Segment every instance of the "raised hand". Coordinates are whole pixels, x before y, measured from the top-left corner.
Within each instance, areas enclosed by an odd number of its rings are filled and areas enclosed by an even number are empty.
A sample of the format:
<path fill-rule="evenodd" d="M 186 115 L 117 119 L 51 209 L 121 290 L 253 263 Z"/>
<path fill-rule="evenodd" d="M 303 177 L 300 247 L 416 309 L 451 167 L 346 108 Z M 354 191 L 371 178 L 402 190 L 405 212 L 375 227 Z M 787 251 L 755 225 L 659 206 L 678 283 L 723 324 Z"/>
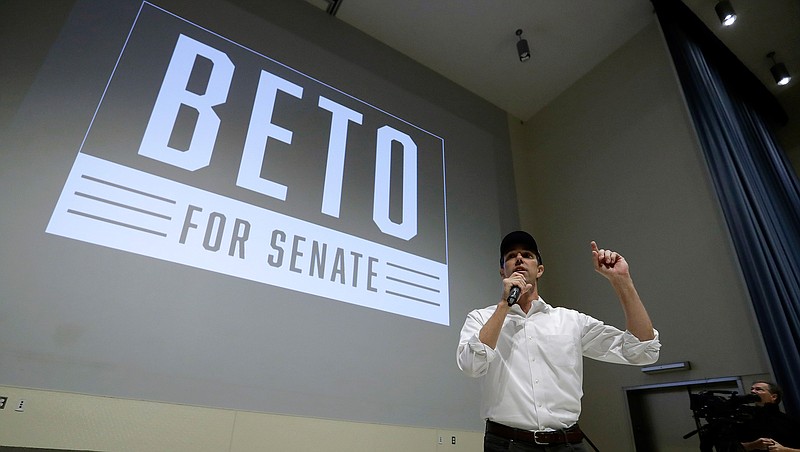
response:
<path fill-rule="evenodd" d="M 596 271 L 609 279 L 620 276 L 630 277 L 629 268 L 626 260 L 618 253 L 611 250 L 599 249 L 595 241 L 591 241 L 591 248 L 593 265 Z"/>

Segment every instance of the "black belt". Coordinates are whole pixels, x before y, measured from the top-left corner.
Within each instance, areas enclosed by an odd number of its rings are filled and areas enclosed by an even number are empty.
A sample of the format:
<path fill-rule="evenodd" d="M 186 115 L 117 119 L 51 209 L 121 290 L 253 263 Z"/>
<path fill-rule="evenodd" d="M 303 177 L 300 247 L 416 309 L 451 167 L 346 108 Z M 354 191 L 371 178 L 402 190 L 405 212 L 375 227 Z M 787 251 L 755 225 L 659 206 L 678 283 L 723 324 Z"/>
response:
<path fill-rule="evenodd" d="M 533 431 L 515 428 L 487 420 L 486 427 L 486 432 L 502 437 L 509 440 L 518 441 L 541 445 L 573 444 L 582 442 L 584 435 L 577 424 L 567 429 L 555 430 L 539 430 Z"/>

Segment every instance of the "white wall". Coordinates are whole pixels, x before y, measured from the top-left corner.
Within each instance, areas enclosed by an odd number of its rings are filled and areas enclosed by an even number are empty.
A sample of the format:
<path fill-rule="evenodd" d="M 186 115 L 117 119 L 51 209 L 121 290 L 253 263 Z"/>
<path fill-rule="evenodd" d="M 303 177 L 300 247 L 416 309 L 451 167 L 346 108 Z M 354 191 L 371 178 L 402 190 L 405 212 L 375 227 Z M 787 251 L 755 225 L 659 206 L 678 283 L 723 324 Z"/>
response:
<path fill-rule="evenodd" d="M 0 410 L 0 446 L 37 448 L 116 451 L 237 452 L 276 450 L 291 452 L 307 452 L 313 450 L 323 450 L 333 452 L 372 451 L 403 452 L 477 452 L 482 450 L 482 433 L 451 429 L 442 430 L 308 418 L 190 406 L 0 386 L 0 397 L 7 397 L 5 407 Z"/>

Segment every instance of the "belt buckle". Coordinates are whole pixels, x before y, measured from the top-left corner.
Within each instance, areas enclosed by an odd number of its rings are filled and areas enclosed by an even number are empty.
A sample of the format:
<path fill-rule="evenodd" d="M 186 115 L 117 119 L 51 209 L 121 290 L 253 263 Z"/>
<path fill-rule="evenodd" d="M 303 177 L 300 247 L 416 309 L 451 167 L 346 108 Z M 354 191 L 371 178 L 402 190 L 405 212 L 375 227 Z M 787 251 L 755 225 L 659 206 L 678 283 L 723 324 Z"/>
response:
<path fill-rule="evenodd" d="M 551 433 L 556 432 L 553 430 L 534 430 L 533 433 L 534 443 L 537 445 L 547 445 L 552 444 L 549 442 L 540 442 L 538 438 L 539 433 L 540 434 Z"/>

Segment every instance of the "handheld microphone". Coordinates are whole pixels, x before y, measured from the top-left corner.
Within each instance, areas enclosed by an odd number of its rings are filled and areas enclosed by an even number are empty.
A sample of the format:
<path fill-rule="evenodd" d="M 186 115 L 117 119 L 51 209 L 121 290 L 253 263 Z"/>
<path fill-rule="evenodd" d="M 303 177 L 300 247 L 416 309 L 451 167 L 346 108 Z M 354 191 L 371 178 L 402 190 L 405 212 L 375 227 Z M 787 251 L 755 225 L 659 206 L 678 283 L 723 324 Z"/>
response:
<path fill-rule="evenodd" d="M 516 303 L 521 292 L 520 288 L 516 286 L 512 286 L 509 293 L 507 300 L 508 305 L 511 306 L 515 304 Z"/>

